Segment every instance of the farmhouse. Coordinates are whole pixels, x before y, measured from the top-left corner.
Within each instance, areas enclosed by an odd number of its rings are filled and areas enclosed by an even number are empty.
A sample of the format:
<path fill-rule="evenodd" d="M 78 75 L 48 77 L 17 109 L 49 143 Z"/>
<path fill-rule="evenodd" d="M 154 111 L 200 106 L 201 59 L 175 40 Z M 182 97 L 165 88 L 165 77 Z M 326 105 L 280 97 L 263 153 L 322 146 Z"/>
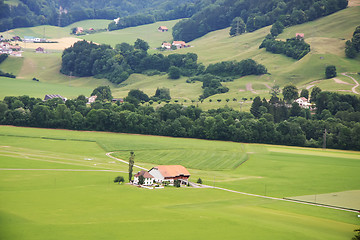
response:
<path fill-rule="evenodd" d="M 171 45 L 172 47 L 171 43 L 164 42 L 162 45 L 162 48 L 171 49 Z"/>
<path fill-rule="evenodd" d="M 93 95 L 95 96 L 90 96 L 88 99 L 88 104 L 94 103 L 97 97 L 97 95 Z"/>
<path fill-rule="evenodd" d="M 308 100 L 304 97 L 302 97 L 295 100 L 295 102 L 299 104 L 300 107 L 305 108 L 309 108 L 313 105 L 312 104 L 308 102 Z"/>
<path fill-rule="evenodd" d="M 174 180 L 180 180 L 184 183 L 187 183 L 190 176 L 190 174 L 186 168 L 180 165 L 162 165 L 154 167 L 148 171 L 154 177 L 154 181 L 158 183 L 166 182 L 174 183 Z"/>
<path fill-rule="evenodd" d="M 173 41 L 172 45 L 176 46 L 178 48 L 182 48 L 186 47 L 186 43 L 183 41 Z"/>
<path fill-rule="evenodd" d="M 82 27 L 77 27 L 75 31 L 75 34 L 80 34 L 84 32 L 82 31 L 84 31 Z"/>
<path fill-rule="evenodd" d="M 45 49 L 41 47 L 37 47 L 39 48 L 36 48 L 35 52 L 38 53 L 45 53 Z"/>
<path fill-rule="evenodd" d="M 299 38 L 304 39 L 304 33 L 296 33 L 296 38 L 298 38 L 301 39 Z"/>
<path fill-rule="evenodd" d="M 148 172 L 143 170 L 134 175 L 134 182 L 132 183 L 137 184 L 139 184 L 139 177 L 142 176 L 144 177 L 144 181 L 143 185 L 152 185 L 154 182 L 154 177 Z"/>
<path fill-rule="evenodd" d="M 163 32 L 167 32 L 168 30 L 169 29 L 165 26 L 160 26 L 158 29 L 158 31 Z"/>
<path fill-rule="evenodd" d="M 54 94 L 47 94 L 49 95 L 45 95 L 44 100 L 45 101 L 56 98 L 61 98 L 64 102 L 68 99 L 67 98 L 60 96 L 62 95 Z"/>

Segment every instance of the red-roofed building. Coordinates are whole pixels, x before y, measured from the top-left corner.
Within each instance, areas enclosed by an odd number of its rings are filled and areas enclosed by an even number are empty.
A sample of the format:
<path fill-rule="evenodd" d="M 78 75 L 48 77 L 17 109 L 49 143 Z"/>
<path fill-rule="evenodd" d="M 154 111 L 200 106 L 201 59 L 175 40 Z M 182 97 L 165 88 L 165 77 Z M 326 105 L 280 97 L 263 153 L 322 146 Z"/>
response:
<path fill-rule="evenodd" d="M 167 32 L 168 30 L 169 29 L 165 26 L 160 26 L 158 29 L 158 31 L 163 32 Z"/>
<path fill-rule="evenodd" d="M 182 48 L 186 47 L 186 43 L 183 41 L 173 41 L 172 45 L 176 46 L 178 48 Z"/>
<path fill-rule="evenodd" d="M 164 42 L 162 45 L 162 48 L 171 49 L 171 45 L 172 47 L 171 43 Z"/>
<path fill-rule="evenodd" d="M 296 33 L 296 38 L 300 38 L 304 39 L 304 33 Z"/>
<path fill-rule="evenodd" d="M 159 166 L 153 167 L 153 168 L 149 170 L 149 172 L 154 178 L 155 182 L 161 183 L 165 181 L 172 183 L 176 180 L 180 180 L 183 182 L 187 183 L 188 179 L 190 176 L 190 174 L 186 168 L 180 165 L 161 165 Z"/>
<path fill-rule="evenodd" d="M 142 176 L 144 177 L 144 184 L 142 185 L 152 185 L 154 182 L 154 177 L 148 172 L 143 170 L 134 175 L 134 179 L 133 183 L 135 184 L 139 184 L 139 177 Z"/>

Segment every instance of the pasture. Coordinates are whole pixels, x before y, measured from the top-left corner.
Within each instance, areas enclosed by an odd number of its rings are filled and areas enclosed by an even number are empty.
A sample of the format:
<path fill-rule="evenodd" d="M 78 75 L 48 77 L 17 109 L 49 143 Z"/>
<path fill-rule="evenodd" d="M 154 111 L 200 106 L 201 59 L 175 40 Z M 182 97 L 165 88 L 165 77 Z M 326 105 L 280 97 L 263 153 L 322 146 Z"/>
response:
<path fill-rule="evenodd" d="M 257 239 L 265 238 L 280 239 L 350 239 L 358 222 L 356 214 L 342 211 L 254 197 L 212 189 L 183 188 L 179 189 L 171 187 L 158 190 L 146 190 L 127 185 L 118 185 L 111 181 L 120 174 L 127 179 L 127 165 L 108 158 L 105 153 L 111 151 L 117 152 L 116 156 L 128 159 L 130 150 L 135 152 L 135 164 L 148 168 L 160 164 L 182 164 L 188 167 L 194 182 L 200 176 L 206 184 L 270 196 L 287 197 L 359 190 L 359 182 L 360 156 L 359 152 L 315 149 L 177 138 L 96 132 L 84 132 L 0 126 L 0 195 L 0 217 L 3 223 L 0 227 L 0 234 L 3 239 L 88 239 L 131 238 L 138 233 L 146 234 L 147 239 L 169 238 L 182 239 L 184 235 L 191 239 L 205 239 L 234 238 Z M 237 163 L 239 158 L 246 155 L 249 159 L 239 167 Z M 216 166 L 221 167 L 224 163 L 227 169 L 217 170 Z"/>

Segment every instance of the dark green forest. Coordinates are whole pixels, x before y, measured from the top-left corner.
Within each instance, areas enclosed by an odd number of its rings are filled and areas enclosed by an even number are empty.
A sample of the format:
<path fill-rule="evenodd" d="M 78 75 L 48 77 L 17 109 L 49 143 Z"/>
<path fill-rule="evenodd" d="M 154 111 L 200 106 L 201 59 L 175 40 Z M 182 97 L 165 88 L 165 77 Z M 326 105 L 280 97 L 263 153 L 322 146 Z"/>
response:
<path fill-rule="evenodd" d="M 251 32 L 279 21 L 286 27 L 314 20 L 338 11 L 347 7 L 348 1 L 344 0 L 270 0 L 266 1 L 260 0 L 217 0 L 203 8 L 188 19 L 182 20 L 173 27 L 173 36 L 175 40 L 191 41 L 212 31 L 222 29 L 231 26 L 233 28 L 237 26 L 233 21 L 240 23 L 244 22 L 246 31 Z M 235 30 L 230 31 L 230 35 L 237 35 Z M 245 32 L 241 29 L 240 33 Z"/>
<path fill-rule="evenodd" d="M 4 31 L 15 28 L 22 27 L 28 27 L 47 24 L 58 26 L 66 26 L 74 22 L 89 19 L 107 19 L 111 20 L 119 17 L 122 19 L 121 23 L 126 23 L 126 27 L 150 23 L 142 20 L 146 16 L 151 15 L 151 19 L 162 20 L 169 20 L 188 17 L 192 16 L 194 5 L 191 3 L 195 0 L 183 0 L 180 5 L 168 0 L 112 0 L 106 1 L 84 0 L 73 1 L 67 0 L 21 0 L 17 6 L 6 4 L 4 0 L 0 0 L 0 31 Z M 126 18 L 129 16 L 137 16 L 132 18 Z"/>
<path fill-rule="evenodd" d="M 239 111 L 227 107 L 205 111 L 196 106 L 184 106 L 180 104 L 166 104 L 160 107 L 153 107 L 153 101 L 145 102 L 150 98 L 139 90 L 132 90 L 123 103 L 112 103 L 105 98 L 111 98 L 110 88 L 102 87 L 100 91 L 93 91 L 101 96 L 102 101 L 97 101 L 89 106 L 85 97 L 81 96 L 64 102 L 59 98 L 52 99 L 44 102 L 42 99 L 25 96 L 13 97 L 6 97 L 0 103 L 0 124 L 37 127 L 60 128 L 79 130 L 110 131 L 115 132 L 147 134 L 180 137 L 233 141 L 237 142 L 260 143 L 315 147 L 322 147 L 325 128 L 327 133 L 326 147 L 331 148 L 360 150 L 360 98 L 355 96 L 326 92 L 316 89 L 312 91 L 311 99 L 317 106 L 316 114 L 311 114 L 310 109 L 302 109 L 295 102 L 289 106 L 275 94 L 270 101 L 256 97 L 253 102 L 251 113 Z"/>

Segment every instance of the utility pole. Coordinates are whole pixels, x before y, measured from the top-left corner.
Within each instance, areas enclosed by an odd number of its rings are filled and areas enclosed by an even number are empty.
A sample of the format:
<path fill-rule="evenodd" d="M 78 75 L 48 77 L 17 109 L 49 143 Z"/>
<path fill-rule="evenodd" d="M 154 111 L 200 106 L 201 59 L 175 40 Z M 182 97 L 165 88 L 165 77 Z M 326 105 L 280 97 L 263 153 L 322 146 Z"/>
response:
<path fill-rule="evenodd" d="M 323 149 L 326 149 L 326 140 L 327 130 L 326 127 L 323 135 Z"/>

